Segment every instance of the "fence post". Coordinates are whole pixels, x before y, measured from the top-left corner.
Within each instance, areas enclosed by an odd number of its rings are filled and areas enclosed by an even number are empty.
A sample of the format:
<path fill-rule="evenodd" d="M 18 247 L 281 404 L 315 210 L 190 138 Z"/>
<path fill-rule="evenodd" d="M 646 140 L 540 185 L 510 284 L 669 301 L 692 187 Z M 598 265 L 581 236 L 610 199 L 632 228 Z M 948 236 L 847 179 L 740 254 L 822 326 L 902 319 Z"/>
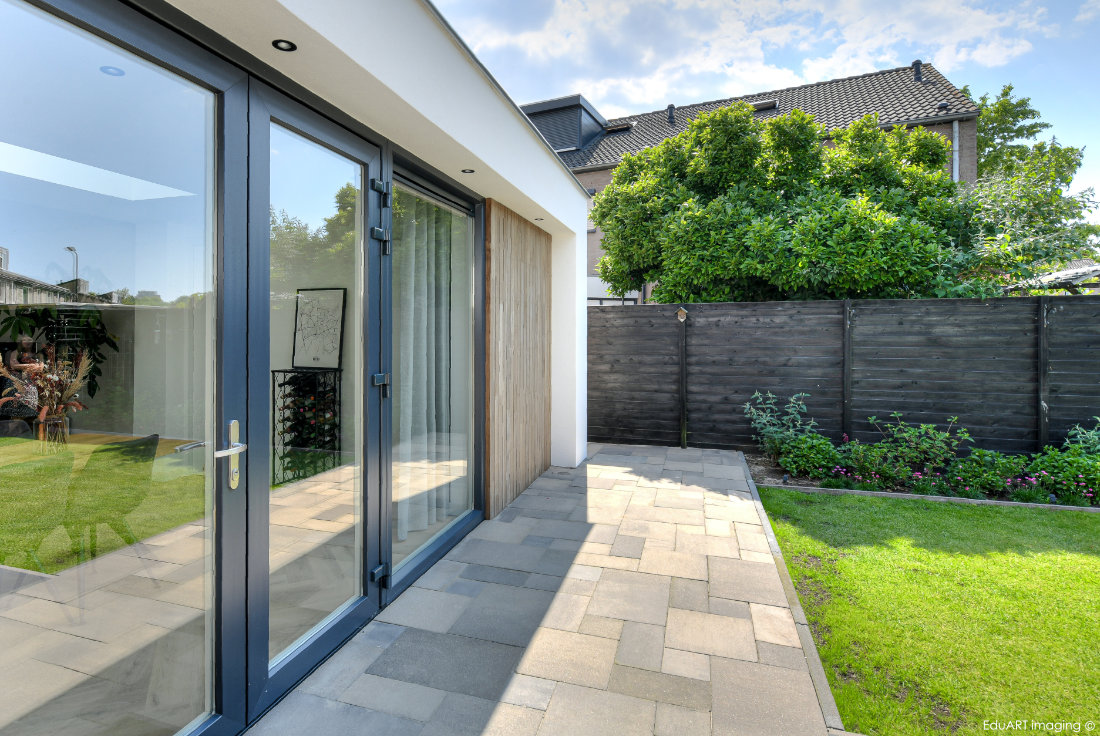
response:
<path fill-rule="evenodd" d="M 1048 321 L 1049 295 L 1038 296 L 1038 303 L 1037 338 L 1038 342 L 1037 361 L 1037 445 L 1040 450 L 1049 443 L 1049 352 Z"/>
<path fill-rule="evenodd" d="M 687 399 L 686 324 L 688 313 L 686 309 L 681 305 L 676 313 L 677 320 L 679 356 L 679 378 L 680 442 L 681 448 L 687 448 Z"/>
<path fill-rule="evenodd" d="M 843 303 L 842 357 L 842 432 L 851 440 L 852 424 L 852 350 L 851 327 L 852 303 L 850 299 L 845 299 Z"/>

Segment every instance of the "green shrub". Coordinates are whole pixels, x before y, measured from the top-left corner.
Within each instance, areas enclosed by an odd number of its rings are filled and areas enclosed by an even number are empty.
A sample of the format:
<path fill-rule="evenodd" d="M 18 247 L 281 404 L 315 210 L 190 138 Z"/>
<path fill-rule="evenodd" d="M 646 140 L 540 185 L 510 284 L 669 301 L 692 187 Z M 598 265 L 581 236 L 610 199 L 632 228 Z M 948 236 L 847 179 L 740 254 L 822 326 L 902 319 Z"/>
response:
<path fill-rule="evenodd" d="M 1027 480 L 1041 490 L 1056 497 L 1059 503 L 1070 505 L 1085 505 L 1097 503 L 1097 494 L 1100 489 L 1100 456 L 1087 453 L 1082 445 L 1073 444 L 1063 449 L 1048 446 L 1035 455 L 1028 468 L 1030 476 Z"/>
<path fill-rule="evenodd" d="M 1044 504 L 1049 503 L 1049 494 L 1037 485 L 1029 482 L 1025 479 L 1021 479 L 1012 485 L 1009 495 L 1011 501 L 1023 503 L 1037 503 Z"/>
<path fill-rule="evenodd" d="M 839 465 L 842 457 L 828 438 L 818 434 L 802 434 L 788 441 L 781 449 L 778 463 L 782 468 L 795 475 L 817 478 L 821 478 L 832 473 L 833 469 Z"/>
<path fill-rule="evenodd" d="M 856 440 L 844 444 L 841 449 L 842 467 L 838 473 L 862 485 L 860 489 L 875 490 L 887 490 L 906 486 L 911 474 L 909 467 L 899 460 L 892 448 L 884 442 L 865 444 Z"/>
<path fill-rule="evenodd" d="M 1079 446 L 1088 454 L 1100 456 L 1100 417 L 1093 417 L 1097 423 L 1095 427 L 1091 429 L 1086 429 L 1079 424 L 1070 429 L 1067 434 L 1067 438 L 1063 446 L 1067 448 L 1073 446 Z"/>
<path fill-rule="evenodd" d="M 940 430 L 933 424 L 912 425 L 903 421 L 901 412 L 895 412 L 890 415 L 895 422 L 879 425 L 875 417 L 869 417 L 868 421 L 882 433 L 883 438 L 878 444 L 886 446 L 892 464 L 905 466 L 913 471 L 928 474 L 948 466 L 955 458 L 962 443 L 971 441 L 967 429 L 958 429 L 953 432 L 958 419 L 951 416 L 946 430 Z"/>
<path fill-rule="evenodd" d="M 781 411 L 777 405 L 777 397 L 770 392 L 763 394 L 755 391 L 751 400 L 744 405 L 744 412 L 755 433 L 754 438 L 764 452 L 774 461 L 778 460 L 785 446 L 800 437 L 815 434 L 816 422 L 811 418 L 804 417 L 807 411 L 805 400 L 810 395 L 806 393 L 796 393 L 788 401 Z"/>
<path fill-rule="evenodd" d="M 1018 477 L 1024 474 L 1028 460 L 1027 456 L 1013 455 L 979 449 L 973 449 L 968 457 L 956 459 L 943 474 L 944 481 L 955 495 L 978 498 L 983 496 L 998 497 L 1010 494 Z"/>

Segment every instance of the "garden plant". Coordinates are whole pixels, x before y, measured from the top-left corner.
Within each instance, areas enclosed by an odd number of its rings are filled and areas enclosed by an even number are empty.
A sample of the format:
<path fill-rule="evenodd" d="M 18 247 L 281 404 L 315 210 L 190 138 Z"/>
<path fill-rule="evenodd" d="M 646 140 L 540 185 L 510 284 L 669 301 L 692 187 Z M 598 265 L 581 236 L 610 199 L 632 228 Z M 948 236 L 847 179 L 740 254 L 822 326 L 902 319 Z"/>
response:
<path fill-rule="evenodd" d="M 781 409 L 774 394 L 756 392 L 744 408 L 762 452 L 790 474 L 810 479 L 822 487 L 895 492 L 1081 506 L 1100 505 L 1100 417 L 1094 417 L 1096 424 L 1092 429 L 1079 424 L 1071 429 L 1062 447 L 1048 446 L 1031 455 L 1014 455 L 971 447 L 972 440 L 966 429 L 958 427 L 958 417 L 952 417 L 946 426 L 907 423 L 900 412 L 892 413 L 890 422 L 881 422 L 875 417 L 867 418 L 882 436 L 877 442 L 864 442 L 846 437 L 838 444 L 816 430 L 816 422 L 806 416 L 806 393 L 795 394 Z"/>

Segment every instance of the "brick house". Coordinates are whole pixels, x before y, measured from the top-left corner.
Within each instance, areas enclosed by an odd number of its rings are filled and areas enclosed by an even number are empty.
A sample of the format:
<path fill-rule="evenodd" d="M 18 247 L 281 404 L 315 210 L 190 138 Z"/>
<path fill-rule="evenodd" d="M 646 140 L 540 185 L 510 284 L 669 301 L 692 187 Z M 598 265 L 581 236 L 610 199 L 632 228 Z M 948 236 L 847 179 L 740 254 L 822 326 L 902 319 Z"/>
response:
<path fill-rule="evenodd" d="M 523 105 L 523 110 L 591 194 L 603 190 L 624 154 L 639 152 L 683 131 L 695 116 L 741 101 L 751 104 L 761 119 L 777 116 L 798 108 L 810 114 L 829 131 L 839 129 L 868 114 L 878 113 L 883 128 L 922 126 L 952 141 L 951 175 L 955 181 L 974 181 L 977 177 L 976 123 L 979 112 L 977 106 L 930 64 L 914 61 L 911 65 L 789 88 L 682 106 L 669 105 L 666 109 L 607 120 L 581 94 Z M 596 264 L 602 255 L 602 234 L 589 223 L 587 258 L 587 294 L 590 305 L 643 302 L 646 295 L 633 293 L 622 300 L 610 297 L 604 284 L 596 274 Z"/>

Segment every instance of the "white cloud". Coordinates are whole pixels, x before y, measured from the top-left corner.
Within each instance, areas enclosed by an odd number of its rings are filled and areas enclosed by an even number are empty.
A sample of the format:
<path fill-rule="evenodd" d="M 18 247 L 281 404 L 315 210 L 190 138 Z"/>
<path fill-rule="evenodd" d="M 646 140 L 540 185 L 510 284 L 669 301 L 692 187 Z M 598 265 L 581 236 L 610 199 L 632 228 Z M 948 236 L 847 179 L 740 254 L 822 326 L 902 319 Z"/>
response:
<path fill-rule="evenodd" d="M 496 21 L 491 10 L 478 14 L 478 0 L 450 0 L 447 13 L 468 42 L 500 74 L 506 87 L 521 92 L 534 87 L 529 74 L 553 76 L 555 90 L 546 96 L 582 92 L 606 115 L 657 109 L 670 102 L 681 104 L 785 87 L 907 64 L 914 58 L 922 58 L 948 74 L 966 63 L 997 68 L 1033 49 L 1029 36 L 1055 34 L 1043 7 L 1028 1 L 1007 9 L 987 7 L 989 0 L 926 0 L 900 3 L 878 0 L 555 0 L 538 21 L 518 30 Z M 1078 15 L 1100 15 L 1100 0 L 1088 0 Z M 501 57 L 503 67 L 494 67 L 493 57 Z M 546 78 L 541 76 L 538 89 L 546 90 Z M 515 73 L 515 84 L 506 76 Z"/>
<path fill-rule="evenodd" d="M 1088 23 L 1100 17 L 1100 0 L 1086 0 L 1080 7 L 1073 23 Z"/>

